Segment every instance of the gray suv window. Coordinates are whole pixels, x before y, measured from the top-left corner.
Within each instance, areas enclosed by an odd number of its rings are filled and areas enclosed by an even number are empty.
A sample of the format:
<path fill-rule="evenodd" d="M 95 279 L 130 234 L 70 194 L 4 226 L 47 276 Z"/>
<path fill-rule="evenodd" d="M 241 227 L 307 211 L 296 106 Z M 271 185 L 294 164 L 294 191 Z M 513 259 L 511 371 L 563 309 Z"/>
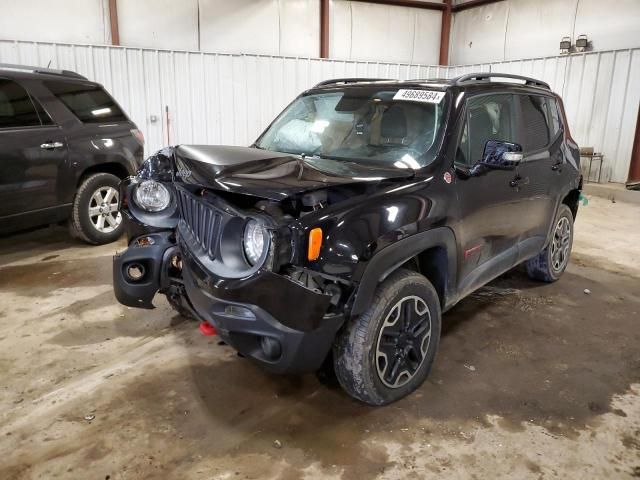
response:
<path fill-rule="evenodd" d="M 41 125 L 40 119 L 29 95 L 25 89 L 15 82 L 7 79 L 0 79 L 0 128 L 32 127 Z"/>
<path fill-rule="evenodd" d="M 44 84 L 66 107 L 70 109 L 75 116 L 80 120 L 85 123 L 123 122 L 128 120 L 124 114 L 109 94 L 99 86 L 79 83 L 72 83 L 48 81 Z"/>

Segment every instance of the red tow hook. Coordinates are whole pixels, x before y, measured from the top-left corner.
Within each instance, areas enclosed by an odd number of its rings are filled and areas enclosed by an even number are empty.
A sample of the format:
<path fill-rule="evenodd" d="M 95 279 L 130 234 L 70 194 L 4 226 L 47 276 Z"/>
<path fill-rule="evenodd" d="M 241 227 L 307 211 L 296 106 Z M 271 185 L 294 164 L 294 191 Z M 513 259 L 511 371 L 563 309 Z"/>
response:
<path fill-rule="evenodd" d="M 217 335 L 217 332 L 215 328 L 209 323 L 205 321 L 204 321 L 199 324 L 199 329 L 203 335 L 208 336 L 213 336 Z"/>

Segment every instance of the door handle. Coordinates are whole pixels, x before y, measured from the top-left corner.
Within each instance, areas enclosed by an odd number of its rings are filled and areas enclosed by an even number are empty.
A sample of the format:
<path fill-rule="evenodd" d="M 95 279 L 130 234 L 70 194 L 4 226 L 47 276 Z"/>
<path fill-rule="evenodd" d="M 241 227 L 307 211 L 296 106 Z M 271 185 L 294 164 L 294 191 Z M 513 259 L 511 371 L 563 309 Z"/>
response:
<path fill-rule="evenodd" d="M 525 185 L 529 184 L 529 177 L 522 177 L 518 176 L 511 180 L 510 182 L 510 186 L 516 188 Z"/>
<path fill-rule="evenodd" d="M 556 163 L 550 168 L 554 171 L 556 171 L 561 172 L 562 170 L 563 162 L 561 161 Z"/>
<path fill-rule="evenodd" d="M 41 150 L 42 149 L 54 149 L 63 147 L 64 144 L 61 142 L 46 142 L 40 145 Z"/>

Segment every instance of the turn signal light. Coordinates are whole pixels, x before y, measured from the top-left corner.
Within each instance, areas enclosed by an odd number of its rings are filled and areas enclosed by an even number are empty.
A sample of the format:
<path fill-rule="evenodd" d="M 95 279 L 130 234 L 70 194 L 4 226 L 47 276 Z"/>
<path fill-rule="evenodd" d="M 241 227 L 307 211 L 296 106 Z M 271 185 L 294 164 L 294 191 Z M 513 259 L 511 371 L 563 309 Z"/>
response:
<path fill-rule="evenodd" d="M 323 233 L 321 228 L 316 227 L 311 230 L 309 234 L 308 253 L 308 260 L 313 261 L 319 259 L 322 242 Z"/>

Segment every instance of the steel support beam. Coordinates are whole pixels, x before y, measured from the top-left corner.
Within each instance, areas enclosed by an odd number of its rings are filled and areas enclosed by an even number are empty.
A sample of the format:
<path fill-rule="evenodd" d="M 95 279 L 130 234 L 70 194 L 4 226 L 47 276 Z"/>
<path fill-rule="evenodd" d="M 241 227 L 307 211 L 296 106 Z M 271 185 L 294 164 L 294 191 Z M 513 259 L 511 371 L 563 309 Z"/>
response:
<path fill-rule="evenodd" d="M 439 65 L 448 65 L 448 59 L 450 35 L 452 12 L 452 0 L 445 0 L 446 9 L 442 12 L 441 29 L 439 60 Z"/>
<path fill-rule="evenodd" d="M 628 177 L 628 183 L 633 183 L 640 182 L 640 107 L 639 107 L 635 133 L 635 135 L 630 165 Z"/>
<path fill-rule="evenodd" d="M 504 0 L 471 0 L 464 3 L 461 3 L 453 6 L 452 10 L 454 13 L 465 10 L 490 4 L 499 2 Z"/>
<path fill-rule="evenodd" d="M 109 0 L 109 15 L 110 19 L 111 41 L 112 45 L 120 45 L 119 32 L 118 23 L 117 4 L 117 0 Z"/>
<path fill-rule="evenodd" d="M 329 58 L 329 0 L 320 0 L 320 58 Z"/>
<path fill-rule="evenodd" d="M 436 2 L 412 0 L 350 0 L 357 2 L 378 4 L 396 6 L 417 8 L 434 10 L 438 10 L 442 11 L 446 9 L 445 4 Z"/>

